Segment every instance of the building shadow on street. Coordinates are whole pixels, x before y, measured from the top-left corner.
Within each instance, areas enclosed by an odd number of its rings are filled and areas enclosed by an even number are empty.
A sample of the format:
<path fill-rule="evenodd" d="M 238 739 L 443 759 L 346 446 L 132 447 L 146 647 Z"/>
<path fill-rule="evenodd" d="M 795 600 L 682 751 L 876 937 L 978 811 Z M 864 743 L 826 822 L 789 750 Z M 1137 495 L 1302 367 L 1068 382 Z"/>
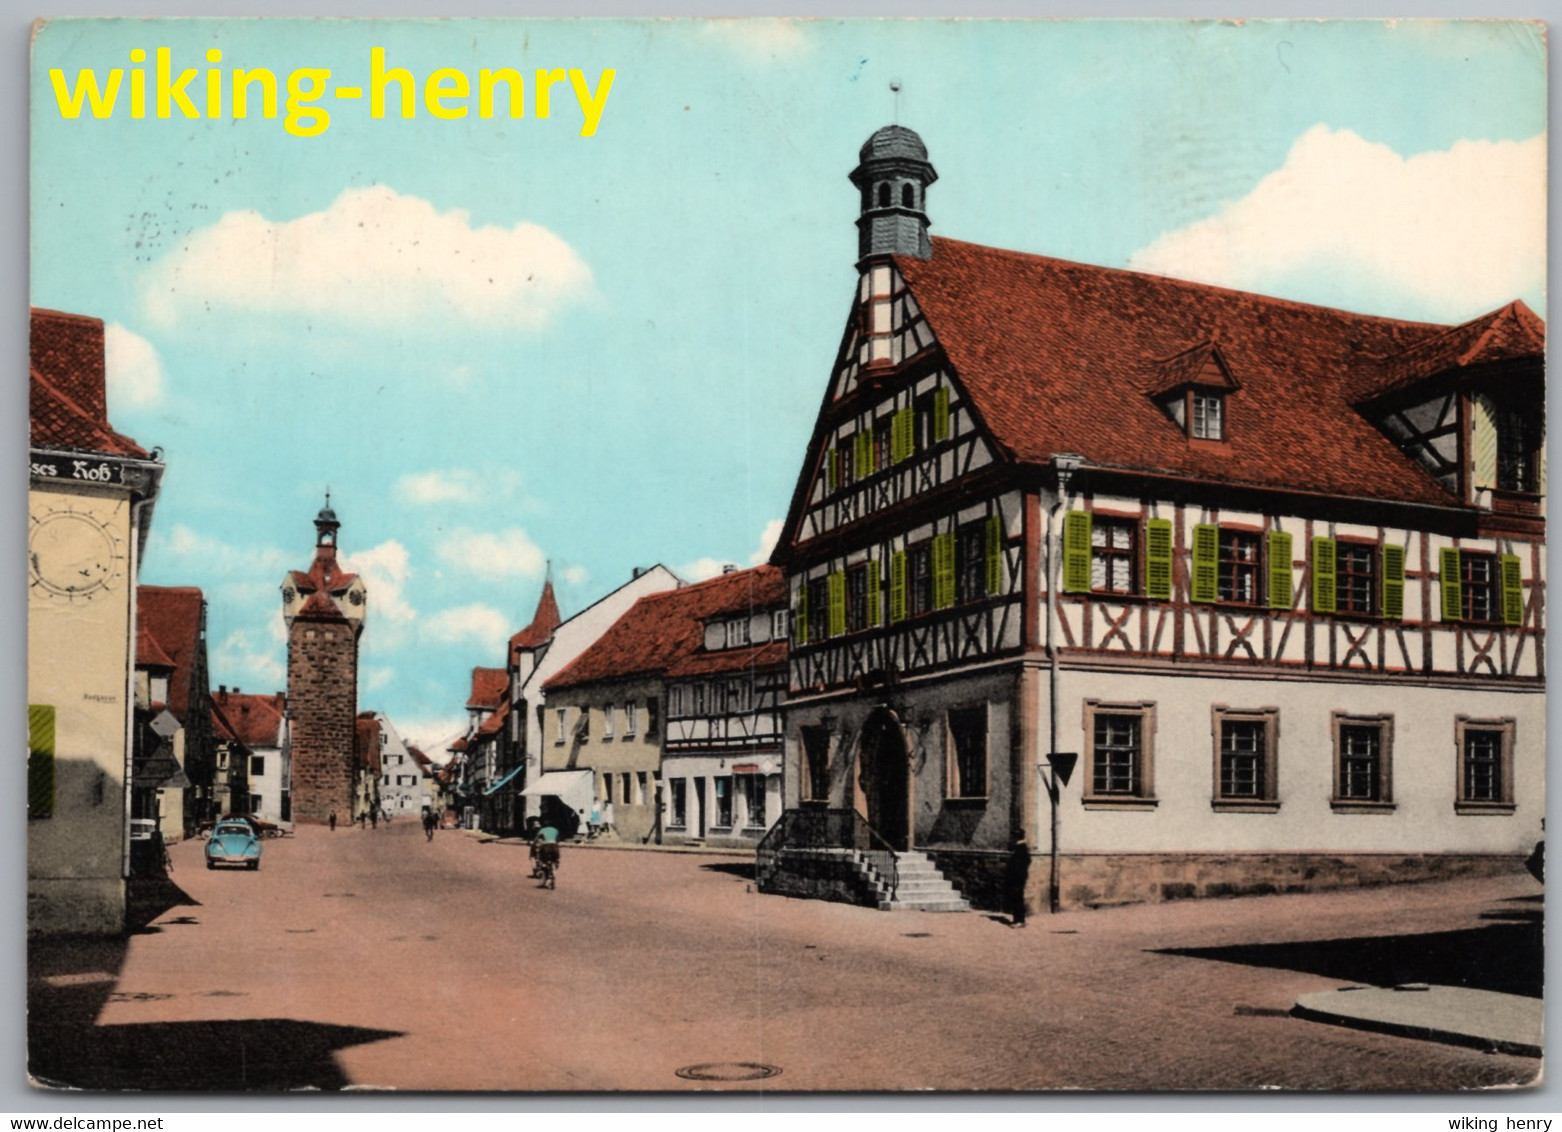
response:
<path fill-rule="evenodd" d="M 401 1035 L 396 1032 L 282 1019 L 102 1025 L 97 1020 L 116 989 L 133 937 L 37 937 L 28 942 L 28 1071 L 35 1084 L 46 1087 L 98 1090 L 209 1091 L 277 1090 L 307 1088 L 339 1089 L 349 1084 L 333 1056 L 338 1049 Z M 186 898 L 165 904 L 163 910 L 195 902 Z M 178 888 L 171 886 L 158 899 L 167 901 Z"/>
<path fill-rule="evenodd" d="M 1543 910 L 1522 898 L 1481 916 L 1491 923 L 1479 928 L 1401 936 L 1376 936 L 1270 944 L 1252 944 L 1210 948 L 1156 949 L 1156 953 L 1310 973 L 1347 982 L 1375 986 L 1394 986 L 1412 983 L 1465 987 L 1535 998 L 1543 997 Z"/>
<path fill-rule="evenodd" d="M 748 881 L 755 880 L 756 870 L 754 862 L 720 862 L 701 865 L 700 870 L 730 875 Z"/>
<path fill-rule="evenodd" d="M 252 1090 L 341 1089 L 350 1083 L 332 1055 L 339 1049 L 402 1035 L 398 1032 L 284 1019 L 260 1019 L 178 1022 L 99 1026 L 33 1018 L 29 1022 L 29 1071 L 37 1085 L 95 1090 L 188 1091 L 236 1092 Z"/>
<path fill-rule="evenodd" d="M 130 934 L 140 934 L 157 930 L 148 926 L 175 907 L 201 907 L 200 903 L 192 898 L 165 874 L 132 877 L 127 886 L 127 902 L 126 925 Z"/>

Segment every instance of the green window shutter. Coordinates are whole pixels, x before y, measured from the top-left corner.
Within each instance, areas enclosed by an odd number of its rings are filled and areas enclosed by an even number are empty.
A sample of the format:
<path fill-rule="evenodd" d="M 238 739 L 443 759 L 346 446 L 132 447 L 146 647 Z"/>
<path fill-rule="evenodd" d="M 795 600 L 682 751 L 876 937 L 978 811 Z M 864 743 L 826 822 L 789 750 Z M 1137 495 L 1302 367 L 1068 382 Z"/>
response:
<path fill-rule="evenodd" d="M 1521 562 L 1519 556 L 1508 554 L 1500 555 L 1500 578 L 1502 594 L 1502 617 L 1504 625 L 1515 626 L 1521 624 L 1523 619 L 1523 602 Z"/>
<path fill-rule="evenodd" d="M 945 386 L 939 386 L 934 393 L 933 412 L 933 440 L 938 441 L 946 440 L 949 435 L 949 388 Z"/>
<path fill-rule="evenodd" d="M 855 478 L 861 480 L 872 474 L 874 470 L 873 463 L 874 457 L 872 432 L 866 429 L 857 433 L 855 439 Z"/>
<path fill-rule="evenodd" d="M 1085 511 L 1070 511 L 1065 515 L 1063 538 L 1063 571 L 1062 590 L 1066 593 L 1089 593 L 1091 588 L 1091 548 L 1092 514 Z"/>
<path fill-rule="evenodd" d="M 986 574 L 986 594 L 991 595 L 998 595 L 1002 590 L 1003 531 L 1001 515 L 994 515 L 989 518 L 986 528 L 985 558 Z"/>
<path fill-rule="evenodd" d="M 914 411 L 910 406 L 899 410 L 894 414 L 892 422 L 892 460 L 896 463 L 902 462 L 911 456 L 914 445 Z"/>
<path fill-rule="evenodd" d="M 808 645 L 808 588 L 806 579 L 800 582 L 798 597 L 793 619 L 793 625 L 795 641 L 799 645 Z"/>
<path fill-rule="evenodd" d="M 1218 560 L 1219 530 L 1216 524 L 1195 524 L 1193 532 L 1191 589 L 1190 597 L 1193 602 L 1215 602 L 1218 596 Z"/>
<path fill-rule="evenodd" d="M 827 490 L 833 492 L 838 488 L 839 484 L 837 450 L 834 446 L 827 450 L 825 459 Z"/>
<path fill-rule="evenodd" d="M 1268 607 L 1279 609 L 1290 609 L 1292 601 L 1293 540 L 1291 533 L 1275 530 L 1268 534 Z"/>
<path fill-rule="evenodd" d="M 1172 595 L 1173 521 L 1166 519 L 1150 519 L 1146 521 L 1145 580 L 1145 592 L 1148 597 L 1169 600 Z"/>
<path fill-rule="evenodd" d="M 1462 619 L 1461 568 L 1460 551 L 1456 548 L 1441 548 L 1439 555 L 1442 620 L 1447 621 L 1458 621 Z"/>
<path fill-rule="evenodd" d="M 845 613 L 845 576 L 842 571 L 831 572 L 828 578 L 828 599 L 829 603 L 828 634 L 832 637 L 844 635 L 846 622 Z"/>
<path fill-rule="evenodd" d="M 1315 537 L 1312 541 L 1312 580 L 1311 607 L 1314 612 L 1333 613 L 1337 611 L 1337 544 L 1335 539 L 1324 537 Z"/>
<path fill-rule="evenodd" d="M 53 817 L 55 803 L 55 707 L 42 705 L 29 705 L 28 814 L 30 818 Z"/>
<path fill-rule="evenodd" d="M 933 573 L 933 604 L 935 609 L 943 609 L 951 607 L 954 603 L 955 575 L 954 562 L 955 536 L 952 531 L 934 537 L 932 545 Z"/>
<path fill-rule="evenodd" d="M 890 619 L 892 623 L 903 621 L 907 614 L 907 554 L 903 551 L 892 552 L 890 586 Z"/>
<path fill-rule="evenodd" d="M 881 595 L 882 581 L 880 563 L 874 559 L 867 562 L 866 573 L 867 624 L 871 627 L 879 625 L 881 621 Z"/>
<path fill-rule="evenodd" d="M 1382 568 L 1382 591 L 1381 608 L 1383 618 L 1391 620 L 1402 620 L 1404 615 L 1404 581 L 1405 547 L 1386 543 L 1382 548 L 1381 562 Z"/>

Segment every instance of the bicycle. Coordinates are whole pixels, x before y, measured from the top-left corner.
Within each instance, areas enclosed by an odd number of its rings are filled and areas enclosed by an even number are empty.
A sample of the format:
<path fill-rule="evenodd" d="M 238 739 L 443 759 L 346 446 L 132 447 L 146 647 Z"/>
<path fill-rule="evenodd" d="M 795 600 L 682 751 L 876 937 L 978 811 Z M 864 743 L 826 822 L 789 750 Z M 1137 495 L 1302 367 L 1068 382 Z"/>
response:
<path fill-rule="evenodd" d="M 560 857 L 558 845 L 553 842 L 545 842 L 538 846 L 535 871 L 534 875 L 541 880 L 539 887 L 551 890 L 556 889 L 556 875 Z"/>

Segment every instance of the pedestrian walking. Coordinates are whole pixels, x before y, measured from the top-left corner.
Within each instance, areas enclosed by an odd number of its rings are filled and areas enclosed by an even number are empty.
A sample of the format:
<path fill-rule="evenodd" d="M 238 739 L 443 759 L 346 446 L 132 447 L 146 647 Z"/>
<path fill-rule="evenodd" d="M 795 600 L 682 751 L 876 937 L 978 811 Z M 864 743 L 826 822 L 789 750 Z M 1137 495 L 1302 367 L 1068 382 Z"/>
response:
<path fill-rule="evenodd" d="M 427 841 L 432 842 L 436 824 L 436 819 L 432 811 L 425 809 L 423 816 L 423 825 L 425 832 Z"/>
<path fill-rule="evenodd" d="M 378 811 L 371 809 L 369 817 L 371 828 L 377 830 L 378 822 Z"/>
<path fill-rule="evenodd" d="M 1027 911 L 1026 894 L 1030 863 L 1030 848 L 1025 838 L 1021 835 L 1015 838 L 1006 862 L 1004 883 L 1005 901 L 1011 916 L 1011 926 L 1023 928 L 1026 922 Z"/>
<path fill-rule="evenodd" d="M 334 832 L 337 824 L 337 813 L 333 809 L 329 814 L 328 822 L 330 831 Z"/>

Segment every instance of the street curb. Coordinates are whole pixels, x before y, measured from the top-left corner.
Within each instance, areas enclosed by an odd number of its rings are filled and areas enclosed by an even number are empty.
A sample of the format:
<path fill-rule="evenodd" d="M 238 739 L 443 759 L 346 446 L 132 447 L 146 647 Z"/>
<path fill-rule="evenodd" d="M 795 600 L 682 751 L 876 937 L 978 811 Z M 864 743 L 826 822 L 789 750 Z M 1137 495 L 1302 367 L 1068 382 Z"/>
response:
<path fill-rule="evenodd" d="M 572 849 L 587 849 L 599 851 L 619 851 L 695 855 L 725 856 L 750 858 L 754 855 L 752 849 L 710 847 L 706 846 L 683 846 L 640 844 L 618 841 L 571 841 L 559 842 L 560 846 Z M 495 843 L 508 846 L 526 847 L 531 844 L 526 839 L 515 837 L 500 837 L 475 831 L 464 831 L 482 844 Z"/>
<path fill-rule="evenodd" d="M 1397 1020 L 1326 1008 L 1321 1003 L 1326 1000 L 1340 1001 L 1332 997 L 1342 993 L 1337 991 L 1302 996 L 1291 1009 L 1292 1017 L 1366 1031 L 1431 1041 L 1524 1057 L 1539 1058 L 1543 1056 L 1543 1047 L 1539 1044 L 1445 1028 L 1429 1024 Z"/>

